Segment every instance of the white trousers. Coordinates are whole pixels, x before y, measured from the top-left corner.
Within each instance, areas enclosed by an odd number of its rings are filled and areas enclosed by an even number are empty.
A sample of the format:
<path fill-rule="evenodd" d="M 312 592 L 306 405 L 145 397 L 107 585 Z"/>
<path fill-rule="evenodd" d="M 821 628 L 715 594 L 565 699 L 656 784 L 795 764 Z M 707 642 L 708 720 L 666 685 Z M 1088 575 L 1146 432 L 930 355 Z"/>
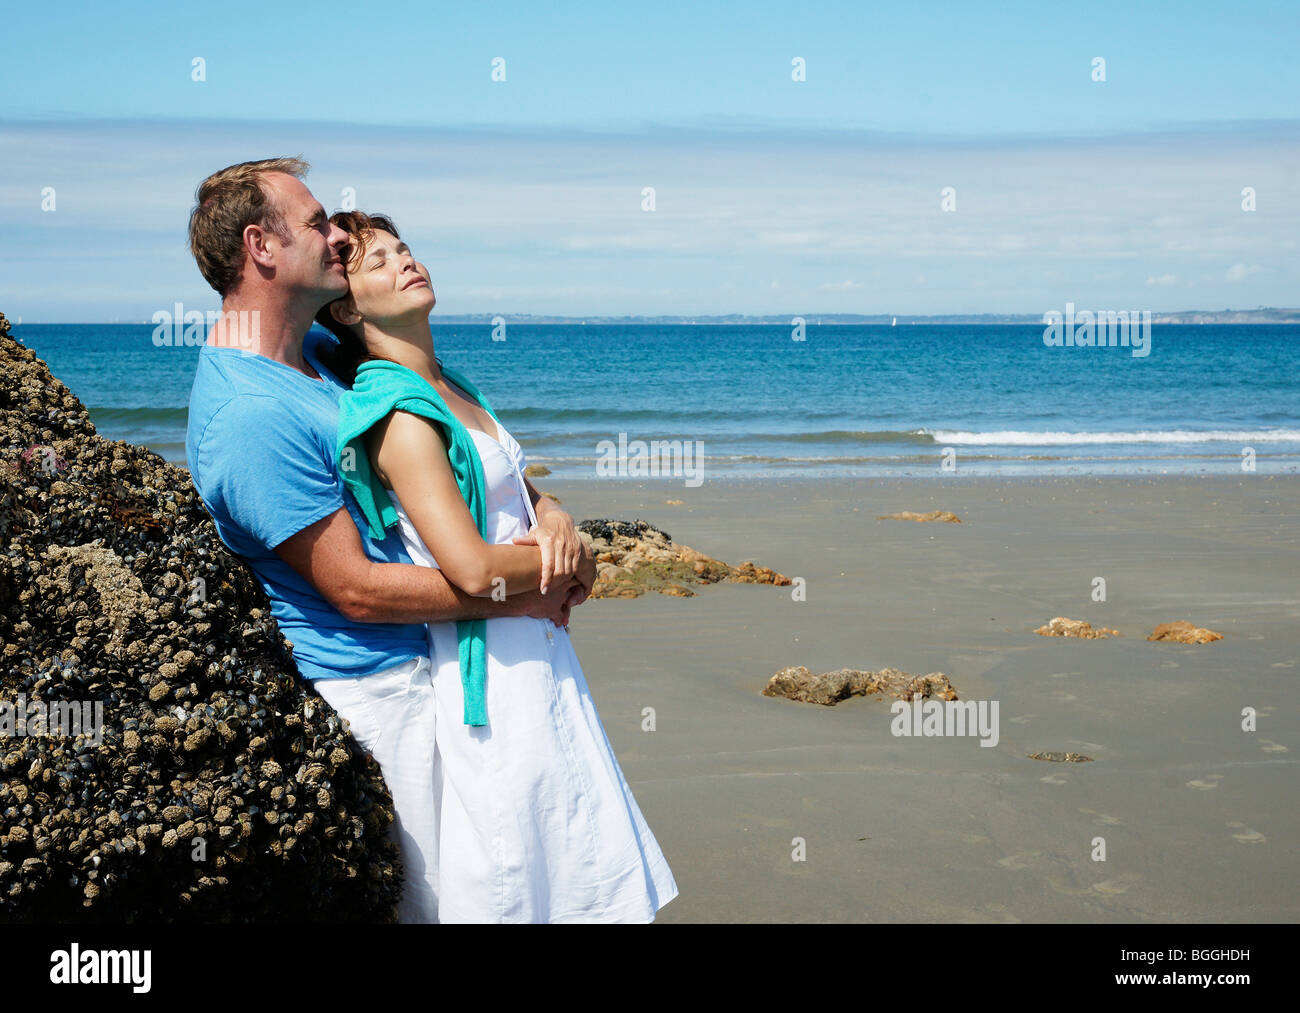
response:
<path fill-rule="evenodd" d="M 396 819 L 390 831 L 400 850 L 406 876 L 397 914 L 401 923 L 432 923 L 437 921 L 438 857 L 437 842 L 438 786 L 435 780 L 435 703 L 430 660 L 427 654 L 365 677 L 316 679 L 312 686 L 350 725 L 355 740 L 376 759 L 393 798 Z"/>

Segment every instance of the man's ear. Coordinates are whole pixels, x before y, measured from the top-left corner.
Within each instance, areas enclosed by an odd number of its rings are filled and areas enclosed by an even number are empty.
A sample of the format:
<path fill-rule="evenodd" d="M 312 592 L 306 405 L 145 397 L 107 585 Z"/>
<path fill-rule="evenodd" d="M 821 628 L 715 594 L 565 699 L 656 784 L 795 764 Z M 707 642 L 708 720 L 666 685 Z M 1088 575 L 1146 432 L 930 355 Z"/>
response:
<path fill-rule="evenodd" d="M 245 227 L 243 234 L 243 241 L 246 252 L 255 265 L 267 269 L 274 268 L 274 255 L 269 249 L 266 241 L 269 234 L 259 225 L 251 224 Z"/>
<path fill-rule="evenodd" d="M 334 320 L 343 325 L 351 326 L 360 322 L 362 318 L 356 311 L 353 299 L 350 295 L 335 301 L 329 305 L 330 314 Z"/>

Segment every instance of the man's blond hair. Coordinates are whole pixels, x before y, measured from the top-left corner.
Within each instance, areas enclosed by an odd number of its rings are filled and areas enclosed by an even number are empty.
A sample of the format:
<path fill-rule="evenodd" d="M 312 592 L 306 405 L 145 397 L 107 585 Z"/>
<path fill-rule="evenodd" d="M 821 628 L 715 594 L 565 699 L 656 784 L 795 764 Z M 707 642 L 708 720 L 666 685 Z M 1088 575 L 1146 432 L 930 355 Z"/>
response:
<path fill-rule="evenodd" d="M 224 298 L 236 287 L 241 277 L 244 255 L 243 232 L 248 225 L 259 225 L 287 244 L 290 237 L 283 215 L 263 186 L 263 175 L 272 172 L 282 172 L 300 179 L 309 171 L 309 164 L 301 158 L 280 157 L 236 164 L 213 173 L 200 184 L 189 222 L 189 235 L 191 250 L 206 281 Z"/>

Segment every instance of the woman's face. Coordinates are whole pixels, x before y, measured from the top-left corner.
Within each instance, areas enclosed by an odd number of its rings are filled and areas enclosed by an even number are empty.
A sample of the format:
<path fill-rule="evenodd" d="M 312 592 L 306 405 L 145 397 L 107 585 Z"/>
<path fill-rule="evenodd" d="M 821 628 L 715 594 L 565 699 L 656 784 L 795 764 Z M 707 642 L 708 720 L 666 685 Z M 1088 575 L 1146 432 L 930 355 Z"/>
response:
<path fill-rule="evenodd" d="M 353 252 L 347 265 L 350 296 L 358 314 L 364 319 L 382 328 L 386 324 L 428 316 L 436 301 L 427 269 L 415 260 L 407 244 L 386 231 L 376 229 L 360 258 Z"/>

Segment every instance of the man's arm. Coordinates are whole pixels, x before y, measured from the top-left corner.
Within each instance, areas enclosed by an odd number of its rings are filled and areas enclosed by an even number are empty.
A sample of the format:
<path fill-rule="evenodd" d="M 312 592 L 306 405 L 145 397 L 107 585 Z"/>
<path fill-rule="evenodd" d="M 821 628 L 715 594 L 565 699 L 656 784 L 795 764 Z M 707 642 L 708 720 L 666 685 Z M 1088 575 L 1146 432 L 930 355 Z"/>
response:
<path fill-rule="evenodd" d="M 449 583 L 437 568 L 410 564 L 374 562 L 365 555 L 356 525 L 345 508 L 341 508 L 275 546 L 275 552 L 318 591 L 343 616 L 355 622 L 392 623 L 440 622 L 523 615 L 549 619 L 558 625 L 567 625 L 570 606 L 565 602 L 573 582 L 558 583 L 543 597 L 538 591 L 511 594 L 502 601 L 468 595 Z"/>

